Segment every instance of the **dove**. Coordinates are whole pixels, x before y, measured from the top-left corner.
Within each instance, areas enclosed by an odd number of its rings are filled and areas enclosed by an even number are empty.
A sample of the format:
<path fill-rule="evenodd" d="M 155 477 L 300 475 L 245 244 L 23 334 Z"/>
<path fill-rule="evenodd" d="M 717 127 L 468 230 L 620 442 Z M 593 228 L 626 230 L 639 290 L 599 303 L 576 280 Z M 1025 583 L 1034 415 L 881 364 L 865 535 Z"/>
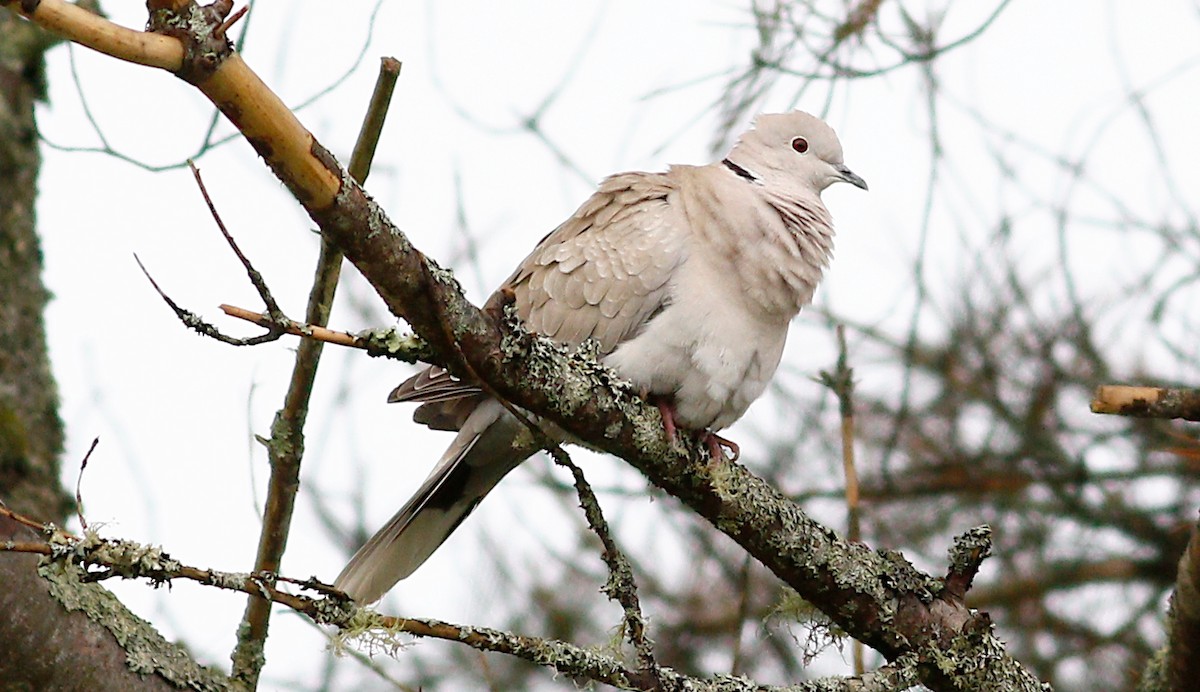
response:
<path fill-rule="evenodd" d="M 801 111 L 760 115 L 721 161 L 702 166 L 673 165 L 664 173 L 629 172 L 609 176 L 565 223 L 544 237 L 489 300 L 491 307 L 510 299 L 527 330 L 572 347 L 591 339 L 598 343 L 600 360 L 659 406 L 669 438 L 680 428 L 700 434 L 715 457 L 725 445 L 736 456 L 737 446 L 715 434 L 739 419 L 764 390 L 779 364 L 790 321 L 811 299 L 832 254 L 834 231 L 820 193 L 836 181 L 867 189 L 865 181 L 844 165 L 842 148 L 834 131 L 820 119 Z M 432 428 L 458 433 L 417 493 L 352 557 L 334 584 L 362 605 L 375 601 L 424 562 L 506 474 L 539 450 L 522 423 L 495 398 L 431 365 L 399 385 L 388 398 L 392 402 L 420 402 L 413 419 Z"/>

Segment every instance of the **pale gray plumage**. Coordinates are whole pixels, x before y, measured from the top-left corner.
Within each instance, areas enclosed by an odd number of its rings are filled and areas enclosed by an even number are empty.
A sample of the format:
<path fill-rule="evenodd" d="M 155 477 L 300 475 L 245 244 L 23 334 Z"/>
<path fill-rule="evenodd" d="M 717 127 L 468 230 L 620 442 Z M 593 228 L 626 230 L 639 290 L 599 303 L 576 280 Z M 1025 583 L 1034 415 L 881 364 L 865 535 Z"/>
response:
<path fill-rule="evenodd" d="M 642 390 L 673 403 L 676 422 L 688 429 L 717 431 L 733 423 L 762 392 L 779 363 L 790 319 L 809 301 L 832 254 L 833 229 L 819 192 L 839 180 L 866 189 L 866 184 L 843 164 L 841 145 L 831 128 L 817 118 L 798 111 L 760 116 L 723 161 L 703 166 L 673 166 L 665 173 L 624 173 L 607 178 L 569 219 L 540 242 L 503 286 L 514 291 L 517 311 L 529 330 L 573 346 L 591 337 L 599 343 L 603 361 Z M 399 385 L 388 400 L 421 402 L 414 419 L 436 429 L 460 431 L 427 480 L 405 506 L 356 553 L 335 583 L 360 603 L 372 602 L 422 564 L 501 478 L 536 450 L 518 422 L 502 405 L 432 366 Z"/>

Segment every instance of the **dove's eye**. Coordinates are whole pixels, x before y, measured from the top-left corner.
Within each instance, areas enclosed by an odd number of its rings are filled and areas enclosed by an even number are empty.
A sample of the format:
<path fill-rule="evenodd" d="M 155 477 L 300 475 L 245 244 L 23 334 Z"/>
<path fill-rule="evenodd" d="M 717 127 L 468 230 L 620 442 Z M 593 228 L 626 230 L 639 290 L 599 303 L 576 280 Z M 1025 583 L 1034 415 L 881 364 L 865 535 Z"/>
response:
<path fill-rule="evenodd" d="M 791 147 L 797 152 L 803 154 L 807 152 L 809 148 L 809 144 L 806 138 L 802 137 L 796 137 L 791 140 Z"/>

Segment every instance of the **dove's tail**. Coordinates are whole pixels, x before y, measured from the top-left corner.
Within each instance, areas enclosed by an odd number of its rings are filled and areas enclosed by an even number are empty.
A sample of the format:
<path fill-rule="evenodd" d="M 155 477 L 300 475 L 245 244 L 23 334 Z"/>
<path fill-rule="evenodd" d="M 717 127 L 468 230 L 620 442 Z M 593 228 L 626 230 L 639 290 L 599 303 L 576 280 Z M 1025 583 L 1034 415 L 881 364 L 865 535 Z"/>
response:
<path fill-rule="evenodd" d="M 363 605 L 377 600 L 398 581 L 410 575 L 439 547 L 495 485 L 509 472 L 535 451 L 530 445 L 517 443 L 524 426 L 495 401 L 487 399 L 477 407 L 433 471 L 413 497 L 398 511 L 396 515 L 358 550 L 335 581 L 335 586 Z"/>

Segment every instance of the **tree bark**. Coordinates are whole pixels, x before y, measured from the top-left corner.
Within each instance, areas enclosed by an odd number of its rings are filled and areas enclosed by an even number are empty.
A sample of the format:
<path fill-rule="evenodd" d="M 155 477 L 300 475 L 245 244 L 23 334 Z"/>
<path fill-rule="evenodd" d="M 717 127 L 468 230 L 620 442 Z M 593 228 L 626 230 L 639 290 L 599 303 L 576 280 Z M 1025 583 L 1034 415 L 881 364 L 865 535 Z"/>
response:
<path fill-rule="evenodd" d="M 58 411 L 57 387 L 50 367 L 43 315 L 50 296 L 42 280 L 42 254 L 36 226 L 35 203 L 40 160 L 34 107 L 45 96 L 44 53 L 59 40 L 6 10 L 0 13 L 0 498 L 9 508 L 32 518 L 62 525 L 72 510 L 73 500 L 60 484 L 60 460 L 65 432 Z M 79 584 L 75 577 L 44 579 L 37 575 L 37 556 L 0 551 L 0 685 L 7 689 L 101 690 L 158 689 L 220 689 L 226 685 L 220 675 L 197 666 L 183 650 L 163 640 L 149 625 L 127 611 L 109 592 L 95 584 Z M 33 530 L 0 516 L 0 541 L 37 539 Z"/>
<path fill-rule="evenodd" d="M 49 294 L 42 282 L 42 254 L 36 231 L 34 204 L 40 161 L 33 105 L 44 96 L 43 53 L 55 40 L 43 31 L 7 12 L 0 16 L 0 185 L 0 338 L 0 497 L 13 510 L 48 521 L 62 522 L 70 511 L 71 501 L 59 484 L 59 457 L 63 444 L 63 427 L 58 415 L 57 388 L 50 369 L 43 317 Z"/>

